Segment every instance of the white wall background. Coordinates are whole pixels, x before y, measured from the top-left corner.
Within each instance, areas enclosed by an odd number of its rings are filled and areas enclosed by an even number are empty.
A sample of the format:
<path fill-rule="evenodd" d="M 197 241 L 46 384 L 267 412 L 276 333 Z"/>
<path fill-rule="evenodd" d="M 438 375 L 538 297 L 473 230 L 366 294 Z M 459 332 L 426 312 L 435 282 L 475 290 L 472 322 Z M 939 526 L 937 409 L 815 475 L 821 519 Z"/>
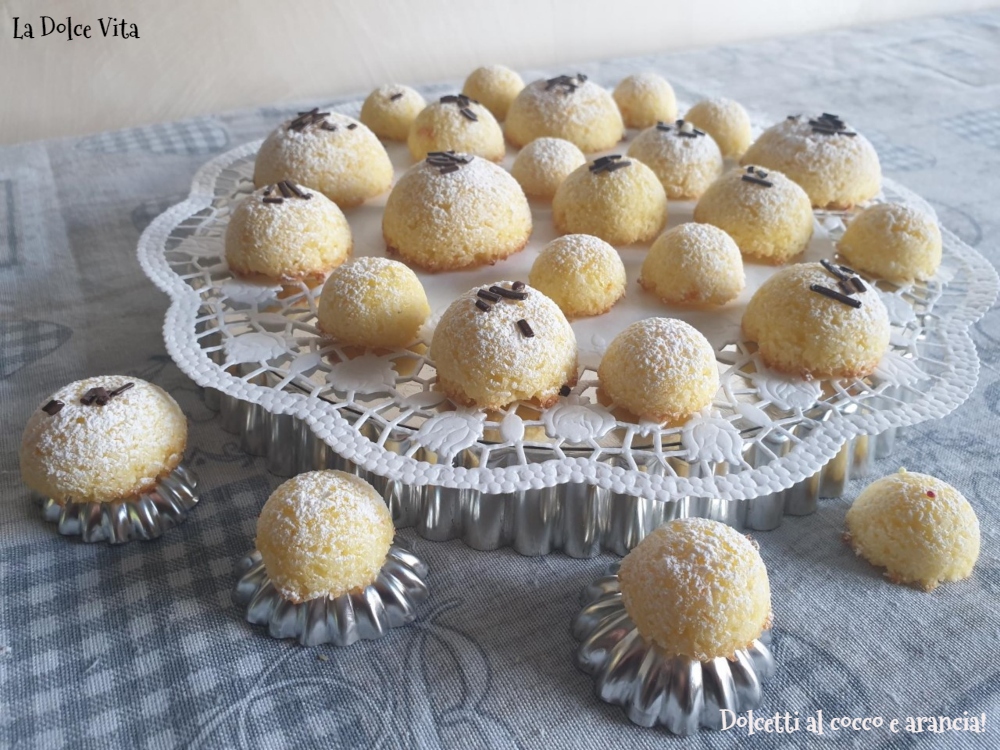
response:
<path fill-rule="evenodd" d="M 920 15 L 951 13 L 996 5 L 996 0 L 508 0 L 57 0 L 0 0 L 0 143 L 84 133 L 268 103 L 362 93 L 384 82 L 420 83 L 462 78 L 477 65 L 496 62 L 519 68 L 558 68 L 561 64 L 793 34 Z M 39 14 L 92 24 L 94 39 L 39 38 Z M 112 16 L 138 24 L 140 39 L 101 38 L 97 18 Z M 13 40 L 15 15 L 35 26 L 36 39 Z"/>

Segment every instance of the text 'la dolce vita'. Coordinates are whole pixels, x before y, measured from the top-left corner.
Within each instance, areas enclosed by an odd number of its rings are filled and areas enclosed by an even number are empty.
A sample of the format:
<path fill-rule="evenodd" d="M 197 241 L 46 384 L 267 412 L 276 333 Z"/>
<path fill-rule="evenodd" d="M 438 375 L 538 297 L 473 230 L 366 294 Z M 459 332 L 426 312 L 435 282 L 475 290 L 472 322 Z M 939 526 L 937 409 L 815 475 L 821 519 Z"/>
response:
<path fill-rule="evenodd" d="M 64 38 L 69 41 L 76 39 L 91 39 L 99 36 L 107 38 L 140 39 L 137 24 L 115 17 L 98 18 L 96 24 L 78 23 L 68 16 L 62 21 L 42 14 L 36 24 L 26 21 L 22 21 L 20 17 L 13 17 L 14 31 L 13 39 L 31 39 L 48 37 L 54 35 L 58 38 Z"/>

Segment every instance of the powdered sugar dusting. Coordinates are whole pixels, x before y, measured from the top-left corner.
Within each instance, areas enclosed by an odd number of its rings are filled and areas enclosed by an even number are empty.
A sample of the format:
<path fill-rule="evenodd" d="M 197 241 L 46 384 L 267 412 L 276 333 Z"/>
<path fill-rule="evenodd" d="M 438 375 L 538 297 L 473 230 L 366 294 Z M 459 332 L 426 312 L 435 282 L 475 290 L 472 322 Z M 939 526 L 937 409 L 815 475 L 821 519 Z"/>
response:
<path fill-rule="evenodd" d="M 625 606 L 640 632 L 669 654 L 678 653 L 703 660 L 728 655 L 759 635 L 767 623 L 770 611 L 770 589 L 764 564 L 751 542 L 733 528 L 712 520 L 697 518 L 686 518 L 672 521 L 653 532 L 622 560 L 619 576 Z M 756 615 L 761 621 L 748 621 Z"/>
<path fill-rule="evenodd" d="M 522 290 L 526 296 L 524 300 L 500 299 L 486 312 L 476 306 L 478 290 L 489 287 L 476 287 L 463 294 L 448 307 L 435 331 L 431 346 L 431 357 L 436 363 L 440 379 L 454 385 L 467 385 L 466 392 L 494 393 L 496 399 L 486 405 L 504 405 L 512 401 L 552 395 L 567 381 L 575 381 L 577 348 L 573 330 L 558 306 L 542 293 L 526 285 Z M 518 326 L 518 320 L 526 320 L 534 335 L 529 337 Z M 496 286 L 511 288 L 512 281 L 497 282 Z"/>
<path fill-rule="evenodd" d="M 31 415 L 22 437 L 21 456 L 22 475 L 30 487 L 57 500 L 106 501 L 127 497 L 148 487 L 179 464 L 186 445 L 187 433 L 186 418 L 174 400 L 160 388 L 133 377 L 110 375 L 85 379 L 66 385 L 50 397 L 65 404 L 57 413 L 50 415 L 39 408 Z M 81 399 L 91 388 L 102 387 L 111 392 L 128 383 L 134 383 L 133 387 L 113 397 L 103 406 L 82 404 Z"/>

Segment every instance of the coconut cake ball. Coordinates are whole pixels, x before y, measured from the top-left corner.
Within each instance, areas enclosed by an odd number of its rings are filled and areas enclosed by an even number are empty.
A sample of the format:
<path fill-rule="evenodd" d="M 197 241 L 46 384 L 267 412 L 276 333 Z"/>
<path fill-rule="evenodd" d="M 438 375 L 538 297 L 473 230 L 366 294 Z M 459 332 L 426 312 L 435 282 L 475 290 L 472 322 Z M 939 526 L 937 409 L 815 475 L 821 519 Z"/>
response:
<path fill-rule="evenodd" d="M 577 168 L 559 185 L 553 200 L 553 219 L 556 229 L 561 233 L 591 234 L 615 245 L 624 245 L 652 240 L 662 229 L 667 220 L 667 197 L 659 180 L 651 169 L 637 160 L 624 158 L 620 155 L 609 155 Z"/>
<path fill-rule="evenodd" d="M 389 348 L 404 347 L 415 340 L 421 327 L 430 315 L 430 309 L 424 289 L 415 273 L 403 264 L 386 258 L 365 256 L 355 259 L 335 269 L 324 285 L 318 306 L 318 324 L 320 329 L 344 344 L 358 346 Z"/>
<path fill-rule="evenodd" d="M 622 560 L 618 575 L 624 606 L 640 635 L 667 657 L 681 656 L 701 661 L 722 657 L 734 658 L 735 652 L 749 647 L 771 624 L 771 597 L 767 571 L 754 543 L 731 527 L 717 521 L 700 518 L 681 518 L 666 523 L 647 536 Z"/>
<path fill-rule="evenodd" d="M 791 116 L 767 129 L 747 150 L 740 163 L 758 165 L 766 169 L 779 171 L 805 189 L 814 207 L 833 209 L 846 209 L 873 198 L 881 191 L 881 169 L 875 149 L 865 137 L 836 115 L 825 114 L 815 117 L 800 115 Z"/>
<path fill-rule="evenodd" d="M 418 160 L 425 158 L 430 152 L 453 151 L 477 155 L 494 162 L 502 160 L 506 153 L 502 130 L 490 111 L 483 105 L 461 94 L 443 96 L 436 102 L 432 103 L 419 113 L 411 126 L 407 142 L 413 159 Z"/>
<path fill-rule="evenodd" d="M 695 222 L 713 224 L 728 233 L 734 240 L 745 258 L 772 264 L 782 264 L 804 252 L 812 236 L 814 219 L 808 196 L 797 184 L 778 172 L 751 166 L 742 169 L 731 169 L 709 186 L 696 205 L 694 212 Z"/>
<path fill-rule="evenodd" d="M 385 149 L 374 133 L 358 121 L 346 115 L 314 109 L 282 124 L 265 139 L 257 154 L 254 173 L 254 184 L 259 187 L 287 180 L 320 191 L 342 209 L 353 207 L 387 191 L 392 184 L 393 168 Z"/>
<path fill-rule="evenodd" d="M 480 157 L 462 154 L 435 153 L 406 172 L 389 195 L 383 216 L 383 233 L 389 252 L 398 254 L 403 260 L 429 271 L 455 270 L 494 263 L 524 248 L 532 231 L 532 216 L 527 199 L 515 179 L 502 168 Z"/>
<path fill-rule="evenodd" d="M 847 293 L 841 285 L 841 276 L 851 277 L 838 267 L 816 263 L 802 263 L 783 269 L 773 275 L 755 292 L 746 309 L 742 321 L 743 332 L 749 340 L 757 342 L 760 355 L 769 368 L 791 375 L 808 378 L 861 378 L 872 373 L 888 349 L 890 330 L 887 310 L 877 291 L 860 282 L 865 291 Z"/>
<path fill-rule="evenodd" d="M 225 232 L 225 256 L 230 269 L 235 275 L 243 277 L 262 277 L 277 281 L 307 280 L 316 282 L 351 256 L 353 243 L 351 231 L 345 216 L 336 204 L 317 191 L 300 187 L 288 180 L 278 184 L 266 186 L 241 199 L 233 211 Z"/>
<path fill-rule="evenodd" d="M 558 187 L 568 175 L 587 161 L 580 149 L 568 141 L 557 138 L 537 138 L 519 151 L 511 168 L 511 173 L 521 186 L 527 196 L 545 200 L 552 200 Z"/>
<path fill-rule="evenodd" d="M 703 131 L 696 128 L 689 122 L 679 120 L 669 124 L 661 122 L 643 131 L 636 137 L 628 148 L 627 155 L 640 161 L 654 171 L 663 186 L 669 200 L 694 200 L 703 194 L 710 184 L 723 173 L 723 159 L 716 142 Z"/>
<path fill-rule="evenodd" d="M 257 520 L 256 545 L 270 580 L 286 600 L 300 603 L 323 597 L 334 598 L 363 589 L 375 581 L 392 543 L 394 531 L 391 515 L 381 496 L 373 487 L 358 477 L 341 471 L 326 470 L 304 473 L 287 480 L 272 493 L 264 505 Z"/>
<path fill-rule="evenodd" d="M 364 101 L 360 114 L 360 121 L 379 137 L 396 141 L 406 141 L 413 122 L 427 104 L 421 94 L 411 87 L 399 84 L 385 84 L 372 91 Z"/>
<path fill-rule="evenodd" d="M 171 396 L 157 386 L 133 377 L 108 375 L 73 382 L 56 391 L 32 413 L 23 432 L 20 450 L 20 467 L 22 479 L 31 490 L 60 504 L 93 502 L 100 503 L 127 500 L 153 488 L 157 481 L 174 470 L 182 460 L 187 441 L 187 421 L 181 409 Z"/>
<path fill-rule="evenodd" d="M 648 128 L 660 121 L 671 122 L 677 117 L 677 105 L 674 90 L 667 80 L 657 74 L 649 72 L 642 72 L 625 77 L 614 89 L 613 96 L 626 127 L 640 129 Z"/>
<path fill-rule="evenodd" d="M 429 354 L 437 370 L 438 386 L 456 403 L 488 409 L 500 409 L 515 401 L 534 401 L 545 407 L 554 403 L 563 387 L 575 385 L 577 378 L 577 345 L 573 330 L 557 304 L 537 290 L 520 282 L 503 281 L 493 285 L 474 288 L 454 301 L 443 314 L 434 332 Z"/>
<path fill-rule="evenodd" d="M 516 72 L 502 65 L 490 65 L 477 68 L 465 80 L 462 93 L 472 99 L 480 102 L 487 107 L 497 120 L 504 120 L 511 104 L 524 87 L 524 82 Z"/>
<path fill-rule="evenodd" d="M 610 149 L 624 137 L 624 126 L 617 105 L 609 92 L 582 74 L 572 76 L 562 75 L 550 79 L 536 81 L 526 86 L 510 105 L 504 127 L 507 139 L 516 146 L 523 147 L 537 138 L 546 137 L 562 138 L 573 143 L 585 153 Z"/>
<path fill-rule="evenodd" d="M 925 211 L 910 205 L 885 203 L 868 207 L 851 220 L 837 245 L 838 253 L 854 268 L 897 283 L 907 283 L 916 280 L 925 281 L 933 277 L 940 266 L 942 255 L 942 239 L 940 230 L 934 217 Z"/>
<path fill-rule="evenodd" d="M 722 230 L 712 225 L 690 222 L 672 228 L 658 237 L 651 247 L 642 265 L 639 284 L 667 304 L 696 304 L 723 305 L 739 296 L 746 284 L 742 259 L 739 249 L 731 237 Z"/>
<path fill-rule="evenodd" d="M 901 469 L 898 473 L 875 480 L 854 501 L 846 516 L 847 532 L 845 539 L 857 553 L 876 567 L 884 567 L 886 576 L 895 583 L 913 583 L 928 591 L 934 589 L 941 582 L 961 580 L 971 575 L 980 552 L 980 529 L 976 513 L 963 495 L 948 483 L 934 477 Z"/>
<path fill-rule="evenodd" d="M 547 244 L 535 259 L 529 275 L 529 283 L 555 302 L 569 319 L 604 314 L 625 294 L 626 270 L 616 249 L 597 237 L 581 234 L 573 234 L 560 237 Z"/>
<path fill-rule="evenodd" d="M 733 100 L 719 97 L 707 99 L 698 102 L 685 114 L 684 119 L 710 135 L 717 144 L 723 156 L 727 158 L 739 158 L 745 153 L 752 140 L 751 122 L 748 113 L 739 103 Z"/>
<path fill-rule="evenodd" d="M 640 418 L 658 422 L 681 422 L 711 404 L 720 385 L 715 353 L 704 335 L 690 325 L 678 319 L 652 317 L 631 324 L 614 338 L 603 355 L 598 373 L 601 388 L 616 404 Z"/>

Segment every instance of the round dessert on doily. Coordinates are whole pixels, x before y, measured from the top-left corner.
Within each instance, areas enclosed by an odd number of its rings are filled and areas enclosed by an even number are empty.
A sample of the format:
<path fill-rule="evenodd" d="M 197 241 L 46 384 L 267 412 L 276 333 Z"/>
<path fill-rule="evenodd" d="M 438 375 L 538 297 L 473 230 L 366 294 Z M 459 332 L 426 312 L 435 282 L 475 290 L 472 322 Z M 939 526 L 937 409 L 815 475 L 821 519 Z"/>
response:
<path fill-rule="evenodd" d="M 735 501 L 776 493 L 814 475 L 852 438 L 946 415 L 966 398 L 976 383 L 978 362 L 968 329 L 992 304 L 998 282 L 990 264 L 945 229 L 942 266 L 930 281 L 896 285 L 862 277 L 885 304 L 891 323 L 890 349 L 871 376 L 860 379 L 810 381 L 770 372 L 740 333 L 741 317 L 752 294 L 778 270 L 774 266 L 745 261 L 746 288 L 734 299 L 718 307 L 668 306 L 637 284 L 649 245 L 618 247 L 627 273 L 626 295 L 606 314 L 571 321 L 579 346 L 578 380 L 547 408 L 522 401 L 492 412 L 453 403 L 436 386 L 436 370 L 428 354 L 432 331 L 449 305 L 468 290 L 514 279 L 528 280 L 535 257 L 556 235 L 548 202 L 531 202 L 534 229 L 526 248 L 491 266 L 441 273 L 418 272 L 432 311 L 416 342 L 407 349 L 357 351 L 322 335 L 316 320 L 320 289 L 301 282 L 268 284 L 242 279 L 230 273 L 224 258 L 224 232 L 234 204 L 251 191 L 256 141 L 214 159 L 196 175 L 190 197 L 155 220 L 140 240 L 139 257 L 149 277 L 172 298 L 164 329 L 169 354 L 197 383 L 271 414 L 292 416 L 359 470 L 411 486 L 433 485 L 493 495 L 531 491 L 570 483 L 653 500 L 675 500 L 688 497 Z M 653 316 L 677 317 L 701 331 L 715 350 L 721 386 L 712 404 L 679 425 L 636 420 L 598 392 L 597 368 L 606 346 L 629 324 Z M 386 254 L 382 223 L 385 194 L 347 211 L 356 256 Z M 844 226 L 843 213 L 816 211 L 813 238 L 797 263 L 834 257 Z M 921 199 L 887 179 L 880 200 L 927 205 Z M 693 202 L 670 201 L 667 229 L 692 220 Z M 398 179 L 412 162 L 404 144 L 385 143 Z M 333 108 L 356 116 L 360 101 Z M 509 170 L 517 152 L 511 148 L 501 165 Z"/>

